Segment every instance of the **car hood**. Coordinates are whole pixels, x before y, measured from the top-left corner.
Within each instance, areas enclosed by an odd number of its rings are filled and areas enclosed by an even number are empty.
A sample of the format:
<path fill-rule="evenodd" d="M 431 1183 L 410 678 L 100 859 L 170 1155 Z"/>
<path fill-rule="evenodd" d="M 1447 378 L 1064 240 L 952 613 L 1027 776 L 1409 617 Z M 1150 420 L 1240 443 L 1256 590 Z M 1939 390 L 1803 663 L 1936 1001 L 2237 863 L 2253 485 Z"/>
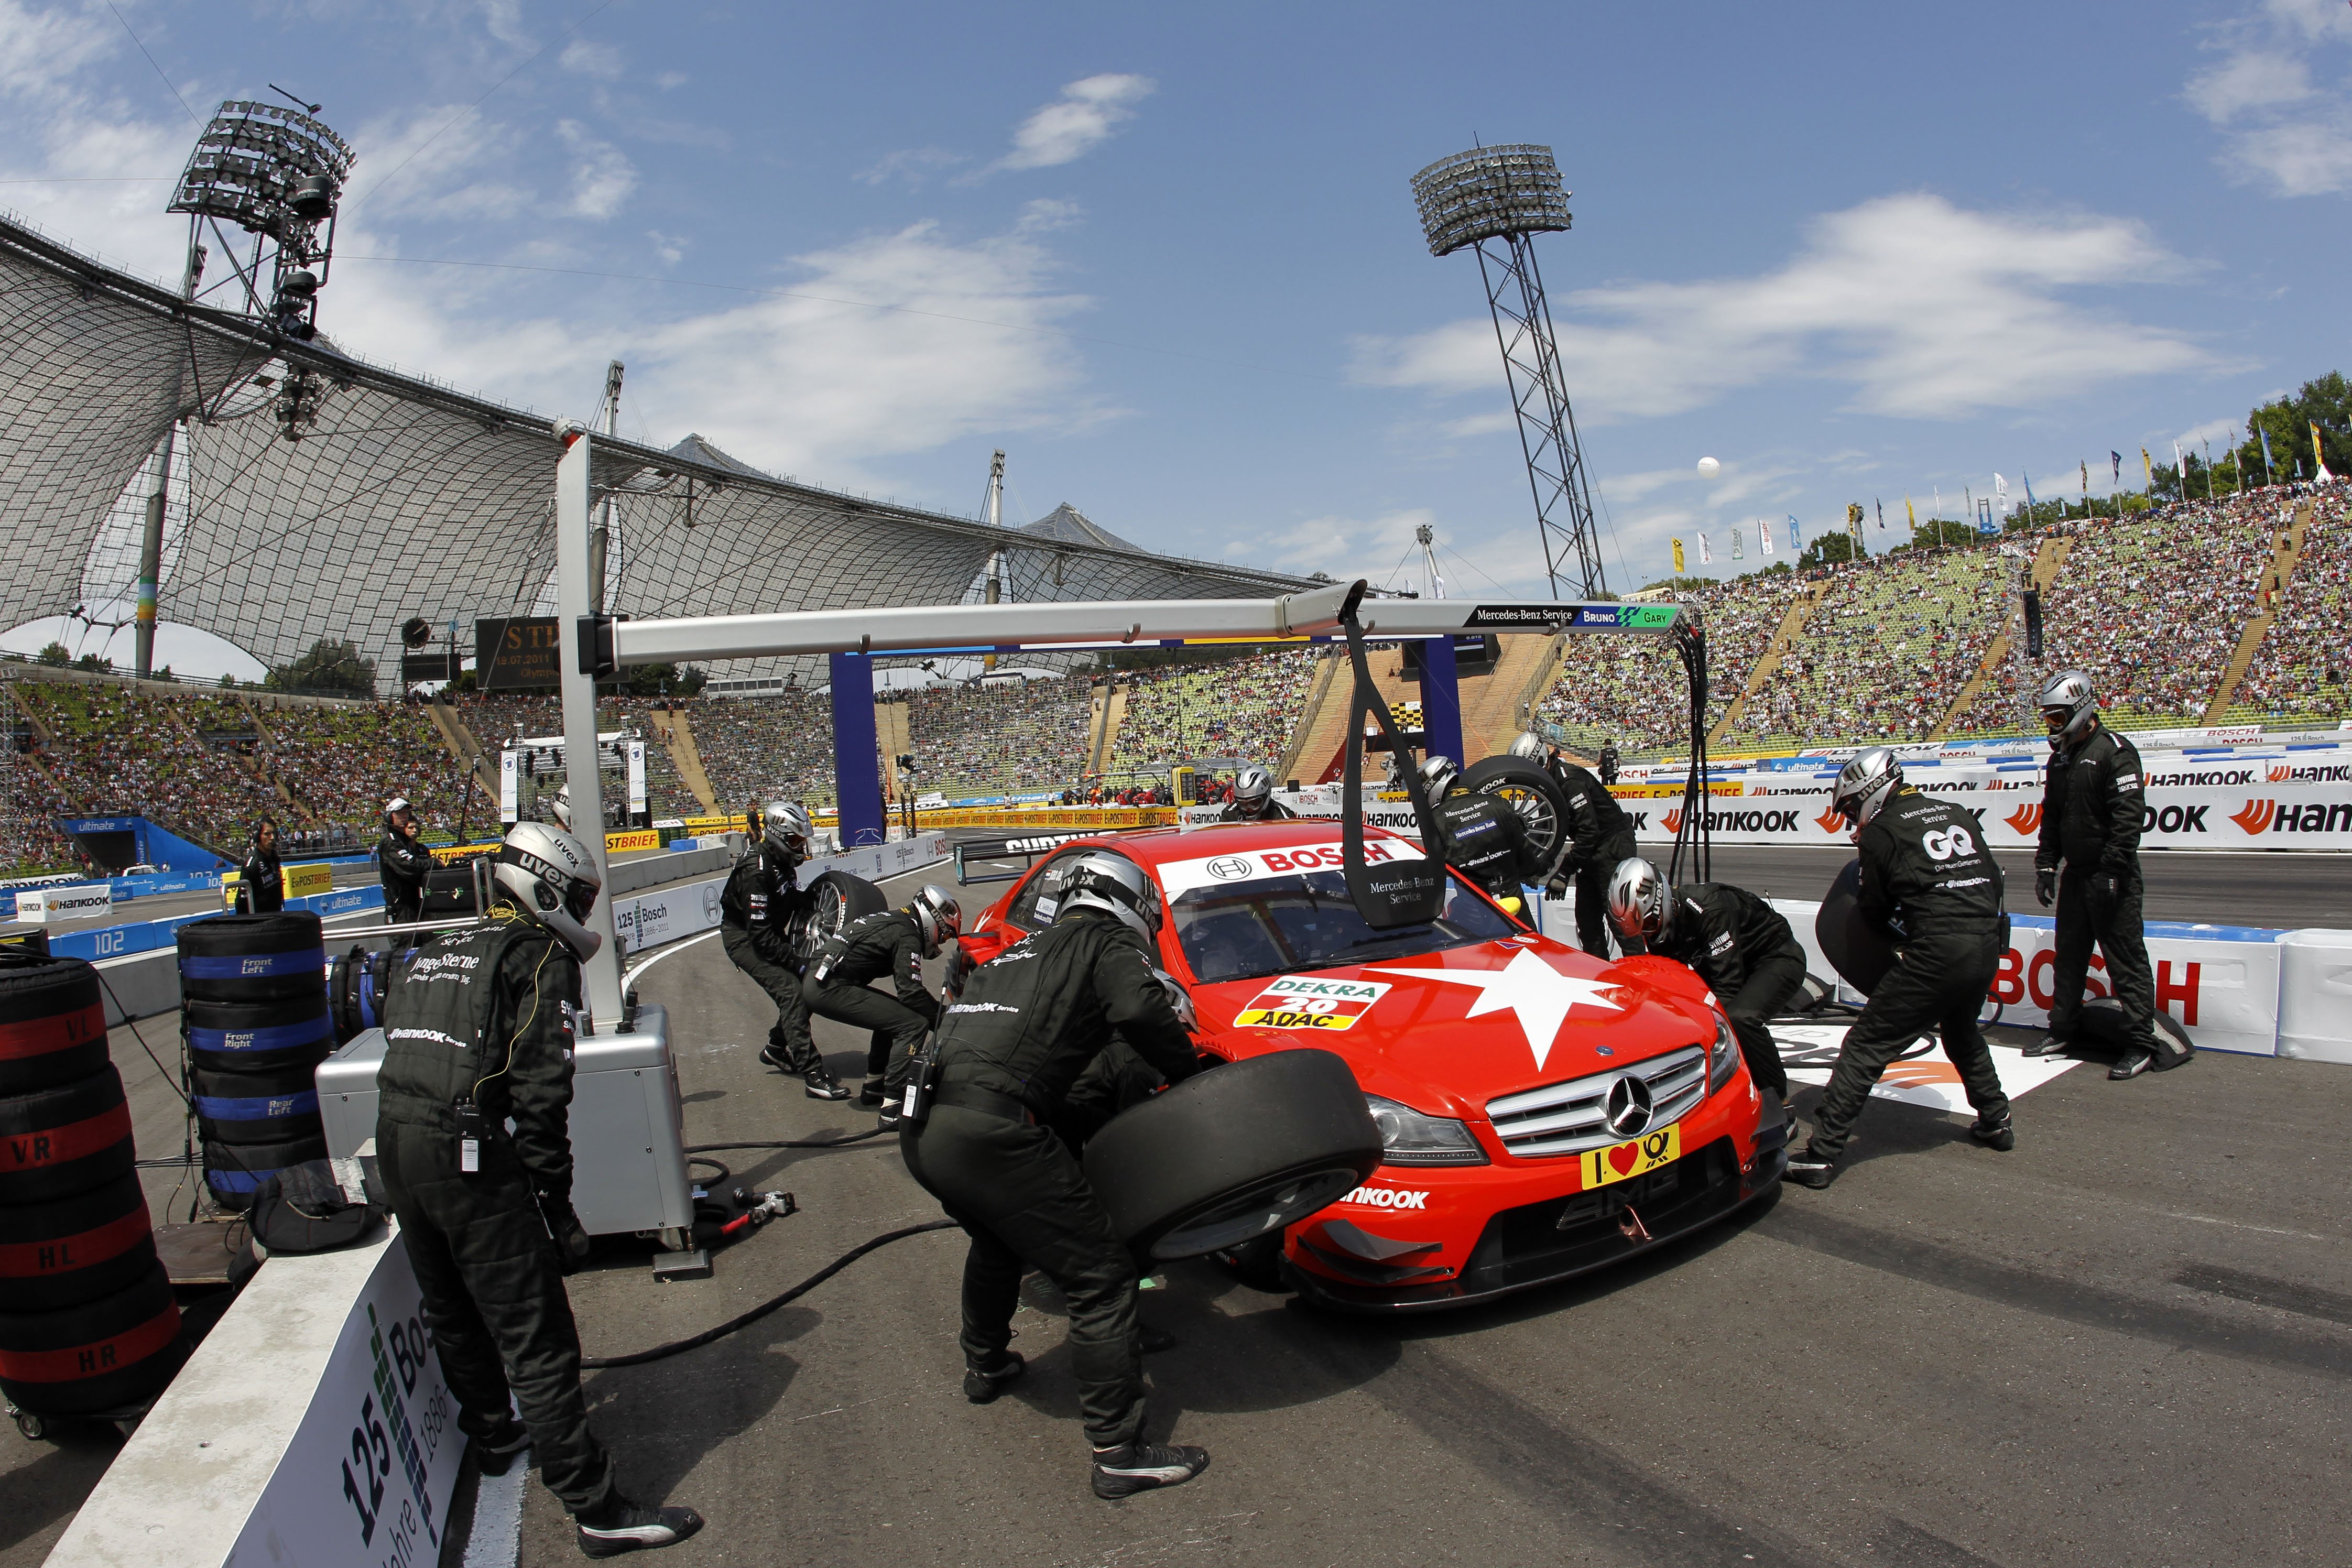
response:
<path fill-rule="evenodd" d="M 1685 970 L 1648 959 L 1612 964 L 1543 937 L 1507 939 L 1408 957 L 1195 987 L 1193 997 L 1202 1027 L 1238 1056 L 1307 1045 L 1331 1050 L 1349 1059 L 1363 1087 L 1435 1113 L 1476 1117 L 1497 1096 L 1624 1066 L 1715 1037 L 1705 986 Z"/>

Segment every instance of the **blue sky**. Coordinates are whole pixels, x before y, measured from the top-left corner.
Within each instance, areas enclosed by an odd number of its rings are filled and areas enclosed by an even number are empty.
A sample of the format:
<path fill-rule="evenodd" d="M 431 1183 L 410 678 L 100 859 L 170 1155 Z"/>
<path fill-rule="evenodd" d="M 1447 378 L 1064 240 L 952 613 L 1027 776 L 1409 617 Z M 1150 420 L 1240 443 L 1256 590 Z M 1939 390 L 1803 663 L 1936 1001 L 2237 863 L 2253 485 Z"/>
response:
<path fill-rule="evenodd" d="M 2103 492 L 2105 456 L 2214 429 L 2307 376 L 2352 366 L 2344 283 L 2352 172 L 2352 5 L 2307 0 L 2135 6 L 1016 6 L 611 4 L 58 4 L 0 0 L 0 205 L 151 277 L 176 273 L 184 234 L 166 200 L 169 179 L 215 103 L 280 82 L 312 100 L 360 152 L 321 326 L 351 351 L 551 412 L 590 413 L 610 356 L 629 363 L 624 428 L 666 445 L 691 429 L 777 472 L 971 514 L 993 447 L 1008 448 L 1016 521 L 1067 501 L 1138 544 L 1255 564 L 1388 578 L 1423 521 L 1436 526 L 1454 595 L 1541 587 L 1530 501 L 1472 258 L 1426 254 L 1406 187 L 1418 167 L 1482 140 L 1550 143 L 1574 193 L 1575 231 L 1539 241 L 1616 588 L 1662 574 L 1670 535 L 1713 535 L 1759 516 L 1831 527 L 1846 503 L 1986 489 L 1995 470 L 2071 494 L 2082 458 Z"/>

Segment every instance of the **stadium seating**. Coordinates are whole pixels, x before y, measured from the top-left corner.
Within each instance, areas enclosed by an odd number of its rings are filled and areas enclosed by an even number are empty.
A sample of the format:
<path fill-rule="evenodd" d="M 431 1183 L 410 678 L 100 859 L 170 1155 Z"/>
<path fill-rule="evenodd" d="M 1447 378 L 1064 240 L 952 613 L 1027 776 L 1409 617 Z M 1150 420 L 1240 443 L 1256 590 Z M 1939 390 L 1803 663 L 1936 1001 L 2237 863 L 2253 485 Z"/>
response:
<path fill-rule="evenodd" d="M 2332 486 L 2315 502 L 2313 521 L 2304 538 L 2302 552 L 2275 608 L 2273 620 L 2222 719 L 2228 722 L 2291 723 L 2300 719 L 2333 722 L 2352 710 L 2352 651 L 2347 651 L 2347 626 L 2352 608 L 2352 481 Z"/>
<path fill-rule="evenodd" d="M 752 697 L 700 698 L 687 705 L 690 726 L 709 779 L 722 812 L 739 811 L 772 798 L 796 799 L 812 807 L 833 805 L 835 795 L 829 699 L 805 690 L 793 689 L 779 694 Z"/>
<path fill-rule="evenodd" d="M 1172 667 L 1133 672 L 1118 678 L 1129 689 L 1122 721 L 1111 739 L 1109 773 L 1157 770 L 1188 758 L 1216 758 L 1275 767 L 1289 744 L 1313 682 L 1318 653 L 1313 648 L 1290 648 L 1258 656 L 1198 667 Z"/>
<path fill-rule="evenodd" d="M 1008 679 L 972 684 L 941 684 L 912 690 L 908 724 L 922 789 L 958 797 L 1059 792 L 1082 774 L 1089 763 L 1090 680 L 1082 675 L 1034 679 Z"/>
<path fill-rule="evenodd" d="M 1686 744 L 1689 723 L 1685 678 L 1677 654 L 1659 637 L 1591 637 L 1572 640 L 1559 678 L 1536 705 L 1536 714 L 1568 744 L 1589 754 L 1612 740 L 1627 754 Z M 1790 606 L 1813 584 L 1784 570 L 1730 579 L 1686 599 L 1703 613 L 1708 638 L 1713 718 L 1717 718 L 1740 692 L 1771 643 Z"/>

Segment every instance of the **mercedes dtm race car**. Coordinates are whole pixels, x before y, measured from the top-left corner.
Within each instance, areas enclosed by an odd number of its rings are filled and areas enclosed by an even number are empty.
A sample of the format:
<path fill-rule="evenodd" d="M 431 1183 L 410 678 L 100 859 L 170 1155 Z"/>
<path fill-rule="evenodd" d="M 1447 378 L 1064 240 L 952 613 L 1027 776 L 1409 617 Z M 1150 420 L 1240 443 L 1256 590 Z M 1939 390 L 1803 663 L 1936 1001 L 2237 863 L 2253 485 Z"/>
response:
<path fill-rule="evenodd" d="M 1363 1186 L 1280 1235 L 1280 1273 L 1289 1284 L 1326 1304 L 1364 1309 L 1430 1309 L 1486 1298 L 1600 1268 L 1718 1219 L 1775 1188 L 1786 1157 L 1783 1108 L 1751 1084 L 1735 1038 L 1706 987 L 1688 968 L 1656 957 L 1605 962 L 1527 930 L 1457 875 L 1435 923 L 1381 932 L 1361 920 L 1345 887 L 1337 822 L 1297 820 L 1119 834 L 1059 844 L 982 915 L 962 940 L 966 962 L 982 963 L 1055 915 L 1062 878 L 1077 853 L 1108 848 L 1140 866 L 1164 896 L 1160 962 L 1189 992 L 1198 1018 L 1195 1043 L 1213 1064 L 1311 1045 L 1339 1054 L 1352 1068 L 1383 1136 L 1384 1163 Z M 1422 857 L 1415 841 L 1368 827 L 1368 860 Z"/>

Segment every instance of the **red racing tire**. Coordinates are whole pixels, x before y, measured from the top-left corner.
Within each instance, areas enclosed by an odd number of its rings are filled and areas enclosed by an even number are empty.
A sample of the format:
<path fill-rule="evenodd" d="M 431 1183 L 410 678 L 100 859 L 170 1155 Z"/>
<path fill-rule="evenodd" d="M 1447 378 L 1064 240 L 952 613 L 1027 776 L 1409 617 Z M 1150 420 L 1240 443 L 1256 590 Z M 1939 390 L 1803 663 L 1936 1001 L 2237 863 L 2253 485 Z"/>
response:
<path fill-rule="evenodd" d="M 0 1095 L 23 1095 L 88 1078 L 109 1065 L 108 1036 L 97 970 L 83 960 L 0 950 Z"/>
<path fill-rule="evenodd" d="M 111 1066 L 74 1083 L 0 1100 L 0 1205 L 37 1205 L 89 1191 L 133 1171 L 135 1158 L 131 1119 L 119 1073 Z"/>

